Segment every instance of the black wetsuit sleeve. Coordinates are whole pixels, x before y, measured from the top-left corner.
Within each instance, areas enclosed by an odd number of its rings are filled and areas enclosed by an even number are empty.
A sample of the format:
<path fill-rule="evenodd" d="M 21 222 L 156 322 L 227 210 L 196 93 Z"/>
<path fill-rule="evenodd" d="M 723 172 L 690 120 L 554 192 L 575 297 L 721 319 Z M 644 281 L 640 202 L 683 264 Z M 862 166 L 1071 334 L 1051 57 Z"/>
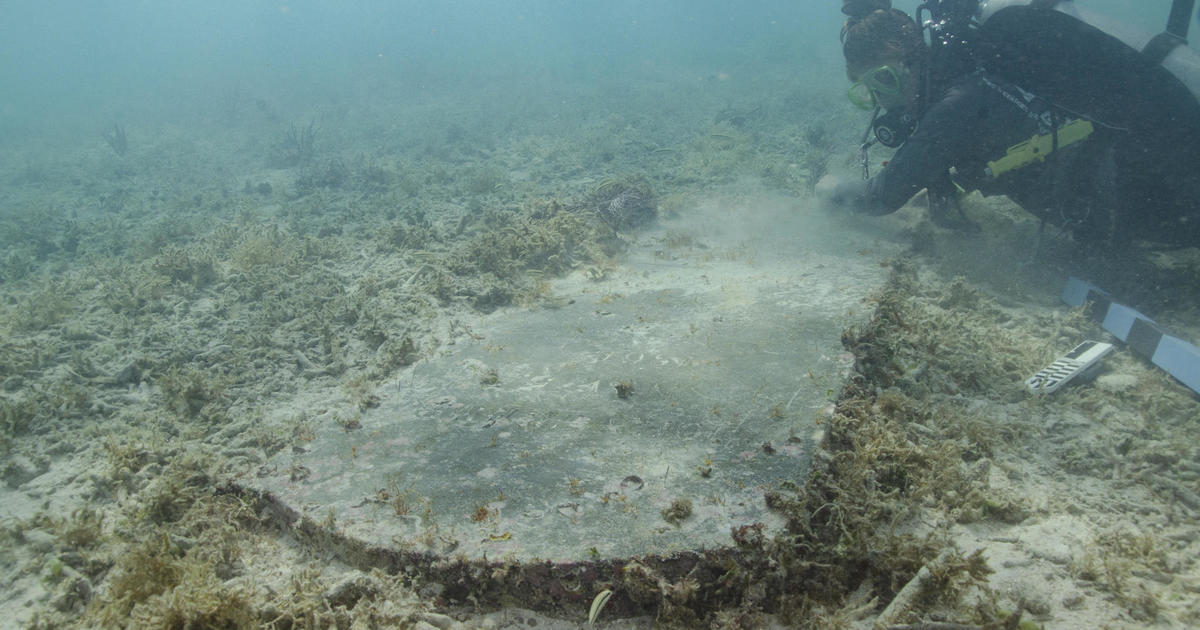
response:
<path fill-rule="evenodd" d="M 1032 124 L 1019 110 L 1004 101 L 976 77 L 969 77 L 948 89 L 940 99 L 929 108 L 911 137 L 895 153 L 884 168 L 868 181 L 865 190 L 851 203 L 854 210 L 863 214 L 882 215 L 895 212 L 921 190 L 935 186 L 945 186 L 950 166 L 962 168 L 965 163 L 978 163 L 981 157 L 1000 154 L 1023 134 L 1027 137 Z"/>
<path fill-rule="evenodd" d="M 923 140 L 914 135 L 895 154 L 886 167 L 869 180 L 862 197 L 858 201 L 855 209 L 862 213 L 872 215 L 885 215 L 896 211 L 927 185 L 925 174 L 937 168 L 939 161 L 935 160 L 927 140 Z"/>

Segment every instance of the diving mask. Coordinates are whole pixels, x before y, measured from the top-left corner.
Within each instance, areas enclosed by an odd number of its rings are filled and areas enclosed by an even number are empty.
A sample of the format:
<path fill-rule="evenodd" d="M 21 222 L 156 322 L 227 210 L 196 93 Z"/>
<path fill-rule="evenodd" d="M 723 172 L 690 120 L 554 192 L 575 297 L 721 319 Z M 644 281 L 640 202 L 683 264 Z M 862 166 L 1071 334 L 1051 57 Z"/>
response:
<path fill-rule="evenodd" d="M 878 106 L 886 106 L 886 102 L 894 102 L 902 93 L 903 84 L 899 72 L 890 66 L 882 65 L 866 71 L 849 89 L 848 96 L 850 101 L 859 108 L 866 110 L 871 110 Z"/>

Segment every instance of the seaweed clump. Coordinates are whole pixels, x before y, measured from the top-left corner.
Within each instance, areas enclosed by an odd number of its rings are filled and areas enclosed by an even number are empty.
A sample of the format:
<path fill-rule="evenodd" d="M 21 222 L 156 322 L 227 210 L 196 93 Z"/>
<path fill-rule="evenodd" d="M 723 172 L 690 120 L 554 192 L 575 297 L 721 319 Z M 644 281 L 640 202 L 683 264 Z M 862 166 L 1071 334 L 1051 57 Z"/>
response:
<path fill-rule="evenodd" d="M 519 211 L 491 210 L 475 221 L 478 227 L 468 240 L 454 248 L 446 257 L 444 268 L 439 265 L 434 269 L 443 273 L 430 274 L 427 290 L 446 301 L 466 297 L 475 309 L 486 312 L 517 302 L 534 302 L 544 298 L 548 288 L 544 278 L 563 274 L 582 264 L 603 261 L 616 252 L 621 243 L 612 237 L 612 230 L 596 219 L 583 213 L 570 211 L 565 205 L 556 202 L 542 203 L 538 202 Z"/>
<path fill-rule="evenodd" d="M 916 271 L 904 260 L 894 263 L 892 275 L 878 299 L 878 309 L 866 327 L 844 331 L 843 344 L 855 352 L 856 366 L 824 428 L 825 436 L 805 486 L 768 493 L 767 504 L 788 517 L 788 535 L 766 542 L 748 532 L 733 532 L 739 547 L 752 552 L 756 548 L 786 569 L 793 594 L 780 596 L 779 611 L 786 618 L 845 623 L 877 610 L 876 605 L 852 594 L 868 594 L 893 604 L 876 619 L 884 625 L 917 619 L 912 610 L 946 609 L 975 623 L 998 623 L 1014 616 L 993 606 L 970 607 L 962 601 L 972 589 L 986 589 L 987 563 L 980 552 L 965 555 L 956 549 L 945 529 L 918 525 L 918 517 L 933 508 L 960 522 L 988 518 L 1019 521 L 1027 511 L 1024 505 L 987 486 L 989 441 L 996 439 L 978 421 L 929 393 L 970 390 L 972 395 L 1005 396 L 985 378 L 946 379 L 953 366 L 936 360 L 935 354 L 959 355 L 963 341 L 952 335 L 935 337 L 927 320 L 968 316 L 944 313 L 916 288 Z M 951 287 L 943 300 L 961 298 L 962 287 Z M 1012 343 L 1013 362 L 1020 361 L 1021 344 Z"/>
<path fill-rule="evenodd" d="M 271 150 L 270 165 L 274 167 L 287 168 L 304 165 L 312 161 L 316 153 L 315 148 L 316 144 L 317 130 L 314 121 L 303 127 L 297 127 L 294 123 L 282 134 Z"/>
<path fill-rule="evenodd" d="M 692 516 L 693 512 L 693 505 L 690 499 L 682 498 L 677 498 L 672 501 L 668 507 L 664 508 L 661 512 L 663 519 L 677 528 L 679 528 L 683 522 Z"/>

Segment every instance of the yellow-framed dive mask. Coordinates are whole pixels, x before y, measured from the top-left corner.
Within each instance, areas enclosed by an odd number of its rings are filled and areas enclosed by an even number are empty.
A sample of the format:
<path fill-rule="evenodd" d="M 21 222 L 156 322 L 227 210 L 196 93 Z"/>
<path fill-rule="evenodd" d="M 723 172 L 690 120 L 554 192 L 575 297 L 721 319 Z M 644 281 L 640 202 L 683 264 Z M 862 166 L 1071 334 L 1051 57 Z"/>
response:
<path fill-rule="evenodd" d="M 901 94 L 903 86 L 900 74 L 893 68 L 887 65 L 881 65 L 867 71 L 854 83 L 849 88 L 848 97 L 851 102 L 858 107 L 865 110 L 870 110 L 880 105 L 880 101 L 892 100 Z"/>

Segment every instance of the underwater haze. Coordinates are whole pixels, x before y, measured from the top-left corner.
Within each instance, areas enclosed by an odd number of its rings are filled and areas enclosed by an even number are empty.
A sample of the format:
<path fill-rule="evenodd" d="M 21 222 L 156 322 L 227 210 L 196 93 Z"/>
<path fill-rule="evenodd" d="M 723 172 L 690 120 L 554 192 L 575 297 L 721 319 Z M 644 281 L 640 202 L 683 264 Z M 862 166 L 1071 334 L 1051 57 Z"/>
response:
<path fill-rule="evenodd" d="M 19 2 L 7 4 L 2 54 L 3 126 L 5 138 L 35 128 L 46 134 L 107 124 L 109 119 L 205 120 L 229 90 L 254 88 L 256 97 L 278 94 L 276 106 L 295 116 L 312 116 L 312 108 L 362 100 L 409 99 L 429 91 L 461 92 L 463 100 L 475 101 L 482 90 L 509 99 L 523 92 L 537 105 L 553 106 L 563 85 L 652 78 L 655 74 L 700 82 L 721 74 L 761 72 L 765 64 L 778 64 L 774 71 L 799 67 L 806 82 L 821 76 L 812 70 L 818 65 L 829 79 L 838 77 L 835 36 L 828 25 L 837 23 L 837 6 L 831 2 L 758 2 L 747 5 L 723 2 L 318 2 Z M 500 110 L 496 115 L 513 117 L 521 112 Z"/>
<path fill-rule="evenodd" d="M 238 519 L 220 488 L 237 477 L 244 502 L 283 496 L 280 511 L 316 509 L 331 529 L 425 553 L 592 561 L 593 555 L 656 553 L 727 543 L 731 519 L 764 537 L 784 523 L 761 509 L 769 487 L 803 477 L 815 441 L 811 417 L 826 410 L 848 367 L 838 332 L 884 275 L 878 259 L 895 248 L 872 233 L 825 239 L 837 222 L 799 210 L 822 175 L 840 167 L 859 115 L 845 107 L 836 3 L 619 2 L 103 2 L 8 3 L 0 43 L 0 390 L 6 536 L 50 536 L 49 546 L 16 545 L 3 557 L 13 626 L 49 619 L 94 626 L 154 627 L 210 606 L 236 627 L 267 612 L 267 602 L 234 582 L 293 578 L 311 551 Z M 184 532 L 213 537 L 187 550 L 154 533 Z M 787 352 L 760 359 L 778 335 L 794 340 Z M 340 576 L 302 577 L 306 590 Z M 812 273 L 833 259 L 842 274 Z M 413 601 L 413 612 L 433 606 L 434 596 Z"/>
<path fill-rule="evenodd" d="M 822 204 L 819 182 L 855 179 L 887 162 L 885 149 L 859 154 L 871 114 L 851 104 L 838 34 L 845 20 L 839 0 L 393 0 L 268 2 L 256 0 L 7 0 L 0 18 L 0 628 L 727 628 L 949 627 L 1195 627 L 1200 621 L 1196 401 L 1191 392 L 1139 356 L 1118 348 L 1099 376 L 1045 397 L 1029 396 L 1023 381 L 1082 341 L 1107 335 L 1083 310 L 1061 304 L 1062 281 L 1107 264 L 1077 253 L 1066 231 L 1047 236 L 1032 216 L 1004 198 L 963 197 L 978 232 L 934 226 L 923 194 L 889 217 L 844 216 Z M 1122 278 L 1181 338 L 1200 339 L 1194 301 L 1159 298 L 1159 286 L 1196 286 L 1200 250 L 1155 252 Z M 1171 1 L 1078 0 L 1134 26 L 1159 31 Z"/>

